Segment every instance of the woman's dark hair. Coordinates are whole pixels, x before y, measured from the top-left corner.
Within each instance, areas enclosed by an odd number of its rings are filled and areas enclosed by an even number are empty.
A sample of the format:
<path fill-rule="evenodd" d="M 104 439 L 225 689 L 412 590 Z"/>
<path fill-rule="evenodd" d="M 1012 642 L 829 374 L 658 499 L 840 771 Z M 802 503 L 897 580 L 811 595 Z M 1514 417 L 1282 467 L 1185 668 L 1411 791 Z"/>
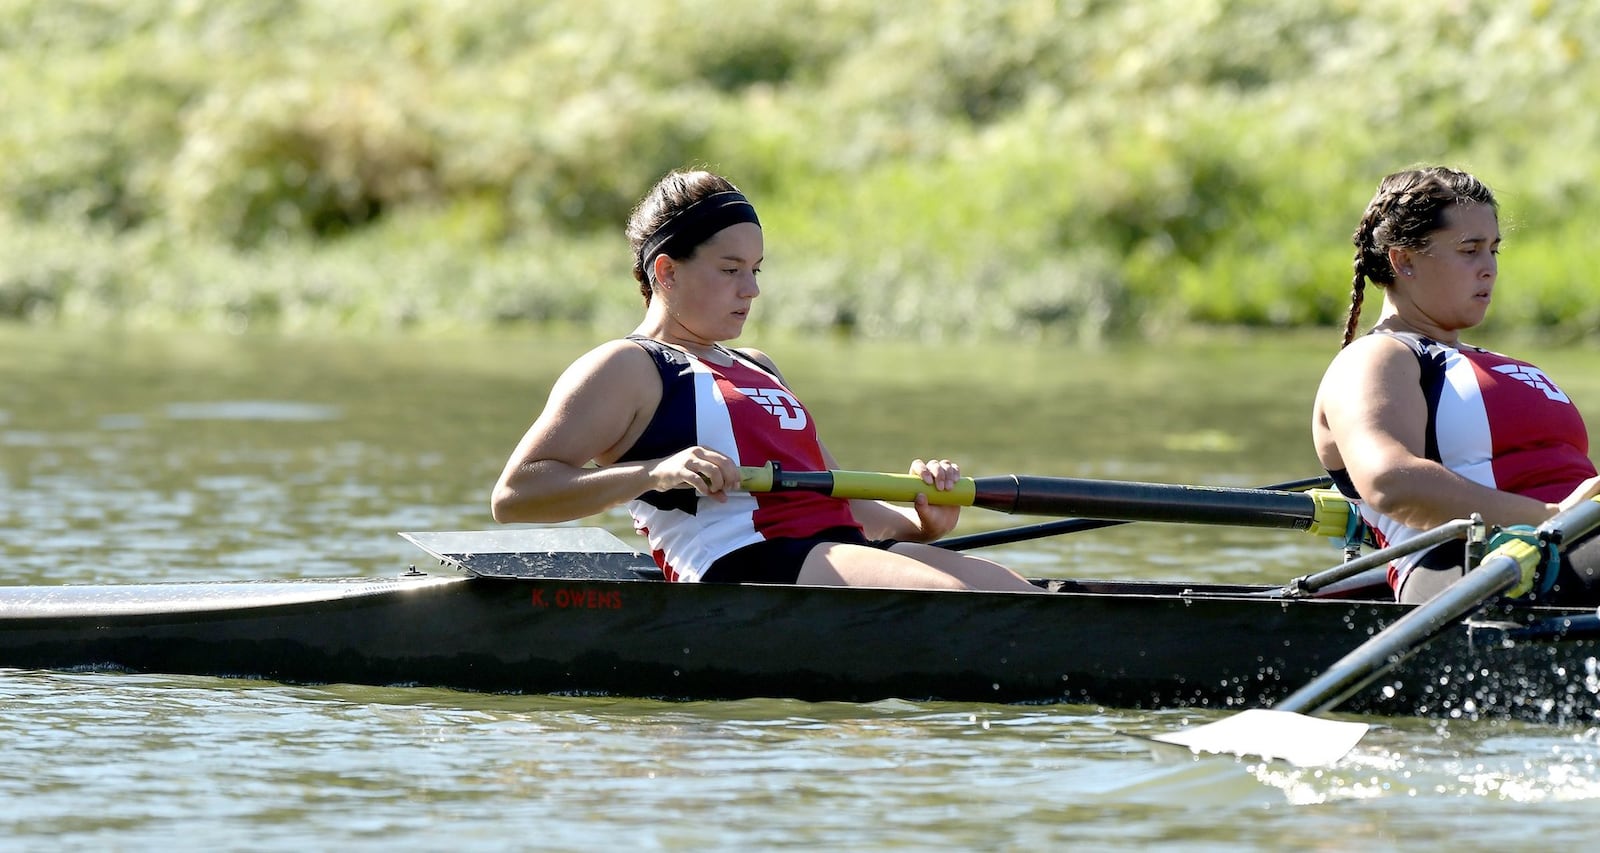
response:
<path fill-rule="evenodd" d="M 1434 166 L 1397 172 L 1382 179 L 1353 236 L 1355 248 L 1351 300 L 1341 347 L 1349 345 L 1354 339 L 1364 297 L 1365 284 L 1368 280 L 1381 287 L 1395 283 L 1395 271 L 1388 257 L 1390 248 L 1414 249 L 1425 246 L 1431 234 L 1444 226 L 1444 212 L 1454 204 L 1479 203 L 1499 210 L 1492 190 L 1472 175 L 1446 167 Z"/>
<path fill-rule="evenodd" d="M 717 193 L 739 191 L 729 180 L 711 172 L 700 170 L 685 171 L 677 170 L 667 174 L 647 193 L 632 212 L 625 231 L 634 257 L 633 272 L 646 306 L 650 303 L 652 296 L 650 276 L 643 253 L 644 245 L 665 223 L 698 201 Z M 667 252 L 670 257 L 681 260 L 691 256 L 698 245 L 681 245 Z"/>

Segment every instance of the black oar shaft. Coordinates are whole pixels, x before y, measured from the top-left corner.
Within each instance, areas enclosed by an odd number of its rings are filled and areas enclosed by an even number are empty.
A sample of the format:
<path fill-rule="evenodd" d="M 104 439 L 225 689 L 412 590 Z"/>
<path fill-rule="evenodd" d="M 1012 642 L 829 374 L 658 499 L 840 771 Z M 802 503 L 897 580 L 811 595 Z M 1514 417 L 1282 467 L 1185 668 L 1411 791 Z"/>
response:
<path fill-rule="evenodd" d="M 948 538 L 932 543 L 948 550 L 960 551 L 983 547 L 1008 544 L 1051 536 L 1082 532 L 1127 524 L 1130 520 L 1116 520 L 1081 518 L 1068 518 L 1003 529 L 986 531 Z M 1319 476 L 1266 485 L 1258 488 L 1270 490 L 1282 490 L 1299 492 L 1311 489 L 1326 488 L 1331 485 L 1331 479 L 1325 476 Z"/>
<path fill-rule="evenodd" d="M 1008 544 L 1057 535 L 1061 535 L 1122 525 L 1130 522 L 1123 520 L 1113 520 L 1078 518 L 1068 518 L 1033 524 L 968 534 L 937 541 L 931 544 L 949 550 L 960 551 L 989 546 Z"/>
<path fill-rule="evenodd" d="M 980 507 L 1007 513 L 1053 516 L 1077 515 L 1106 520 L 1175 522 L 1307 530 L 1324 535 L 1344 535 L 1349 512 L 1348 502 L 1332 493 L 1282 491 L 1017 475 L 961 478 L 948 490 L 937 490 L 913 475 L 847 471 L 791 472 L 771 465 L 741 469 L 742 487 L 751 492 L 804 490 L 819 492 L 842 498 L 908 501 L 924 495 L 930 503 Z"/>
<path fill-rule="evenodd" d="M 1075 515 L 1118 520 L 1211 524 L 1308 530 L 1316 520 L 1318 505 L 1312 496 L 1304 493 L 1250 489 L 1012 475 L 1007 477 L 977 478 L 977 505 L 1010 513 L 1040 515 Z"/>

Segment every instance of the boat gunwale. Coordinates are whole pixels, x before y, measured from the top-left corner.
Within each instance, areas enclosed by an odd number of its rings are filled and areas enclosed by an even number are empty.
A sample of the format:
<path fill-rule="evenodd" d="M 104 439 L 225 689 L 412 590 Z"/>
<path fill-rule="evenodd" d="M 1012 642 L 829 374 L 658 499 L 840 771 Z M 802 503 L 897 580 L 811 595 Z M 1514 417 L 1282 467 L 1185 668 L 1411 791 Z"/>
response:
<path fill-rule="evenodd" d="M 0 586 L 0 624 L 55 619 L 80 619 L 240 613 L 286 607 L 344 602 L 435 588 L 475 580 L 469 575 L 436 575 L 410 572 L 393 576 L 205 581 L 173 581 L 126 584 L 83 584 Z"/>

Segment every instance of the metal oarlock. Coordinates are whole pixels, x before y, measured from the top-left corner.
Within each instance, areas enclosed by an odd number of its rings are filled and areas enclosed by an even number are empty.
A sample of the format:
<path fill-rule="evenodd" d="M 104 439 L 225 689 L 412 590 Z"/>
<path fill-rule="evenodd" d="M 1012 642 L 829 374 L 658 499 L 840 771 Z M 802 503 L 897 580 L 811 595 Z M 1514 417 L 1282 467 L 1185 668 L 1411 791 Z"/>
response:
<path fill-rule="evenodd" d="M 1471 524 L 1467 530 L 1464 567 L 1466 571 L 1470 571 L 1479 565 L 1487 552 L 1487 545 L 1489 538 L 1489 530 L 1481 515 L 1474 512 L 1470 517 Z"/>

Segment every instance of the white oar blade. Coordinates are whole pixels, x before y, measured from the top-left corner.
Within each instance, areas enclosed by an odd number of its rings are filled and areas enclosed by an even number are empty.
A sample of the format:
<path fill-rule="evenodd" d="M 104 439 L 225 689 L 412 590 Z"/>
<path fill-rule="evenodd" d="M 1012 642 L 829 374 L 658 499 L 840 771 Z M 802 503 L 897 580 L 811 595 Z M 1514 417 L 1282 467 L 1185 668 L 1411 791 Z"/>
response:
<path fill-rule="evenodd" d="M 1173 733 L 1151 736 L 1152 740 L 1189 748 L 1192 752 L 1254 756 L 1285 761 L 1298 766 L 1321 766 L 1333 764 L 1350 752 L 1369 729 L 1368 724 L 1323 719 L 1290 712 L 1253 708 L 1215 722 Z"/>

